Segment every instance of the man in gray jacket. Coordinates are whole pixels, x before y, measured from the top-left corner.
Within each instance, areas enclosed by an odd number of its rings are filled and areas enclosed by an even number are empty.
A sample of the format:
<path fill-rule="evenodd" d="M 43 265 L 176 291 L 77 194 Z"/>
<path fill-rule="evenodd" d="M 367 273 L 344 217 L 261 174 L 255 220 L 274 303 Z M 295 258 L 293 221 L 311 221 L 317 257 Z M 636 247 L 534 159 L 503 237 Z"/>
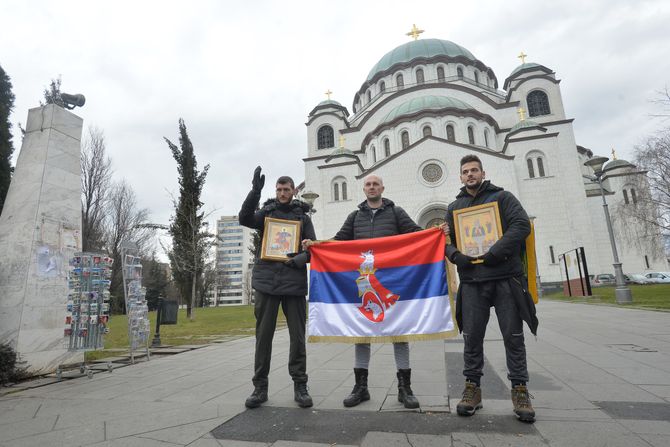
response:
<path fill-rule="evenodd" d="M 253 378 L 254 390 L 244 404 L 249 408 L 256 408 L 268 399 L 268 375 L 270 368 L 272 346 L 279 306 L 281 306 L 287 321 L 290 339 L 290 345 L 288 369 L 294 383 L 294 398 L 300 407 L 311 407 L 313 402 L 307 391 L 306 357 L 305 338 L 307 279 L 306 264 L 310 258 L 308 252 L 303 252 L 284 262 L 261 260 L 258 251 L 252 277 L 252 286 L 255 290 L 256 341 L 254 374 Z M 294 200 L 295 188 L 293 180 L 287 176 L 280 177 L 276 183 L 276 198 L 266 201 L 260 210 L 257 210 L 265 179 L 260 166 L 255 169 L 251 190 L 243 204 L 239 216 L 240 224 L 258 231 L 262 241 L 264 229 L 265 218 L 269 217 L 302 222 L 300 239 L 315 239 L 315 232 L 308 213 L 309 205 L 299 200 Z"/>

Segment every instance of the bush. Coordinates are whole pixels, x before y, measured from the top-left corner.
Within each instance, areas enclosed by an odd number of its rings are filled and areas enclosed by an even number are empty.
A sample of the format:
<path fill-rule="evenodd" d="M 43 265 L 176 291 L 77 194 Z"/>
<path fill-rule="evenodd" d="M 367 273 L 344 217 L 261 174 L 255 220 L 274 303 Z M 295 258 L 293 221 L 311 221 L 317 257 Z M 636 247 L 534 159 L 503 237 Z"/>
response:
<path fill-rule="evenodd" d="M 17 368 L 17 354 L 12 347 L 6 344 L 0 344 L 0 386 L 4 385 L 7 383 L 19 380 L 25 376 L 25 368 Z"/>

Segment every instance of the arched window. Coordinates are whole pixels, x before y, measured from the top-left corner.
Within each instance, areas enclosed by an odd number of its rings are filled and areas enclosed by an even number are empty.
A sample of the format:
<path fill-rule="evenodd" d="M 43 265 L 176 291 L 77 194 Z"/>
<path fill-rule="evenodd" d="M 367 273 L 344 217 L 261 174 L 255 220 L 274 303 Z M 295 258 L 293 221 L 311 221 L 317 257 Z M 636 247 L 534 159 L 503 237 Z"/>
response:
<path fill-rule="evenodd" d="M 527 96 L 527 103 L 529 116 L 531 117 L 543 115 L 547 115 L 551 113 L 548 99 L 547 94 L 540 90 L 536 90 L 531 92 Z"/>
<path fill-rule="evenodd" d="M 535 176 L 534 170 L 533 161 L 531 158 L 527 158 L 527 163 L 529 178 L 534 178 Z"/>
<path fill-rule="evenodd" d="M 538 176 L 541 177 L 545 177 L 545 173 L 543 159 L 541 156 L 538 156 L 536 160 L 538 169 Z"/>
<path fill-rule="evenodd" d="M 404 85 L 404 79 L 402 74 L 398 74 L 396 77 L 396 84 L 398 89 L 402 89 Z"/>
<path fill-rule="evenodd" d="M 638 203 L 637 202 L 637 198 L 635 189 L 631 188 L 630 190 L 632 202 L 634 204 Z"/>
<path fill-rule="evenodd" d="M 384 141 L 384 156 L 385 158 L 390 156 L 391 154 L 390 146 L 390 142 L 388 138 L 387 137 Z"/>
<path fill-rule="evenodd" d="M 428 125 L 427 125 L 423 127 L 422 132 L 424 137 L 433 135 L 432 134 L 432 130 L 430 126 Z"/>
<path fill-rule="evenodd" d="M 459 79 L 463 79 L 464 75 L 463 76 L 463 71 L 462 67 L 457 67 L 457 76 Z"/>
<path fill-rule="evenodd" d="M 441 65 L 437 69 L 437 74 L 438 82 L 444 82 L 445 78 L 445 74 L 444 69 Z"/>
<path fill-rule="evenodd" d="M 447 140 L 450 141 L 455 142 L 455 133 L 454 126 L 450 124 L 446 126 L 447 136 Z"/>
<path fill-rule="evenodd" d="M 409 139 L 409 134 L 407 131 L 403 131 L 401 134 L 401 139 L 402 149 L 406 149 L 409 145 L 410 144 Z"/>
<path fill-rule="evenodd" d="M 488 129 L 485 129 L 484 132 L 484 139 L 485 145 L 487 148 L 490 147 L 489 144 L 489 133 Z"/>
<path fill-rule="evenodd" d="M 529 178 L 538 178 L 545 177 L 546 175 L 544 158 L 544 154 L 538 151 L 533 151 L 526 155 L 526 161 L 528 169 Z"/>
<path fill-rule="evenodd" d="M 339 201 L 339 185 L 338 183 L 334 183 L 333 186 L 333 200 L 335 201 Z"/>
<path fill-rule="evenodd" d="M 332 127 L 328 125 L 320 127 L 317 133 L 317 137 L 318 149 L 322 149 L 334 147 L 334 132 Z"/>
<path fill-rule="evenodd" d="M 468 126 L 468 135 L 469 143 L 473 145 L 475 144 L 474 130 L 473 126 Z"/>
<path fill-rule="evenodd" d="M 422 69 L 418 69 L 416 72 L 416 78 L 417 84 L 423 84 L 425 80 L 424 77 L 424 73 Z"/>
<path fill-rule="evenodd" d="M 371 102 L 371 91 L 369 90 L 367 90 L 366 95 L 367 101 L 368 103 Z"/>
<path fill-rule="evenodd" d="M 376 150 L 375 146 L 371 146 L 372 161 L 374 163 L 376 163 L 377 159 Z"/>
<path fill-rule="evenodd" d="M 347 183 L 343 181 L 341 185 L 342 193 L 342 200 L 347 200 Z"/>
<path fill-rule="evenodd" d="M 475 83 L 478 84 L 479 84 L 479 77 L 478 72 L 475 71 L 474 74 Z"/>
<path fill-rule="evenodd" d="M 629 204 L 629 200 L 627 190 L 625 189 L 623 189 L 623 193 L 624 201 L 625 204 Z"/>
<path fill-rule="evenodd" d="M 381 93 L 385 92 L 385 82 L 383 81 L 381 81 L 379 85 L 379 87 L 380 93 Z"/>

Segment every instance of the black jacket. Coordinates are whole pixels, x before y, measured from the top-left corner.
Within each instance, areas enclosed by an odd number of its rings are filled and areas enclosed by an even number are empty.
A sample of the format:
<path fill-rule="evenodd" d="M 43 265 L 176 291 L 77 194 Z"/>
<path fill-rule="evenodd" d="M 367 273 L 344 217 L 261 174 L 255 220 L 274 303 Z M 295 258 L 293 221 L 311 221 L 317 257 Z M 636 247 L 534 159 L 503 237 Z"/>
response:
<path fill-rule="evenodd" d="M 260 259 L 260 247 L 259 245 L 252 277 L 252 287 L 263 293 L 273 295 L 286 295 L 305 296 L 307 292 L 307 273 L 305 265 L 309 260 L 309 252 L 302 252 L 293 259 L 296 265 L 294 268 L 279 261 L 266 261 Z M 258 231 L 262 242 L 265 217 L 270 217 L 289 220 L 301 221 L 301 231 L 300 240 L 307 239 L 315 240 L 316 237 L 311 219 L 306 213 L 309 209 L 309 205 L 299 200 L 294 200 L 288 204 L 281 204 L 275 199 L 267 200 L 261 209 L 257 211 L 261 193 L 252 190 L 245 200 L 239 213 L 239 224 Z"/>
<path fill-rule="evenodd" d="M 453 211 L 461 209 L 497 201 L 500 213 L 503 235 L 489 250 L 494 255 L 501 261 L 498 265 L 488 266 L 481 264 L 476 264 L 464 269 L 458 268 L 459 277 L 461 282 L 475 282 L 509 278 L 523 276 L 524 272 L 521 257 L 522 251 L 525 246 L 525 239 L 530 233 L 530 222 L 527 214 L 520 203 L 514 195 L 490 183 L 490 181 L 485 181 L 476 195 L 472 197 L 463 186 L 455 201 L 448 205 L 446 220 L 450 227 L 451 244 L 446 247 L 446 255 L 451 260 L 456 252 L 462 249 L 456 245 L 455 229 Z"/>
<path fill-rule="evenodd" d="M 368 205 L 366 200 L 358 205 L 358 209 L 350 214 L 345 221 L 343 225 L 334 238 L 336 240 L 354 240 L 383 237 L 414 232 L 423 230 L 408 215 L 402 208 L 394 205 L 393 201 L 382 197 L 382 205 L 374 214 Z"/>

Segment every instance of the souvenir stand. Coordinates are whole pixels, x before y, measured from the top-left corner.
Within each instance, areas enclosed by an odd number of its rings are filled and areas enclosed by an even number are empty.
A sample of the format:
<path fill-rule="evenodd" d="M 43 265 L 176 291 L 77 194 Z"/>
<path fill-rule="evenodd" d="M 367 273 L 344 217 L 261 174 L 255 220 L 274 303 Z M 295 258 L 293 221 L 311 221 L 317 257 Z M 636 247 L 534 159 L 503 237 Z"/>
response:
<path fill-rule="evenodd" d="M 148 308 L 145 296 L 146 291 L 142 284 L 142 269 L 141 258 L 135 255 L 133 250 L 124 248 L 122 254 L 123 265 L 122 267 L 126 308 L 128 320 L 129 353 L 131 363 L 135 363 L 135 351 L 141 350 L 145 352 L 148 360 L 150 357 L 149 345 L 150 327 L 148 313 Z"/>
<path fill-rule="evenodd" d="M 65 343 L 69 351 L 85 351 L 98 350 L 104 347 L 103 335 L 109 332 L 108 326 L 110 306 L 109 302 L 110 296 L 109 290 L 113 259 L 101 254 L 93 253 L 76 253 L 70 261 L 70 270 L 68 274 L 68 292 L 64 333 Z M 80 367 L 80 373 L 85 374 L 91 379 L 93 371 L 83 363 Z M 58 379 L 62 378 L 63 368 L 59 366 L 56 373 Z M 109 364 L 108 369 L 111 373 L 111 368 Z"/>

